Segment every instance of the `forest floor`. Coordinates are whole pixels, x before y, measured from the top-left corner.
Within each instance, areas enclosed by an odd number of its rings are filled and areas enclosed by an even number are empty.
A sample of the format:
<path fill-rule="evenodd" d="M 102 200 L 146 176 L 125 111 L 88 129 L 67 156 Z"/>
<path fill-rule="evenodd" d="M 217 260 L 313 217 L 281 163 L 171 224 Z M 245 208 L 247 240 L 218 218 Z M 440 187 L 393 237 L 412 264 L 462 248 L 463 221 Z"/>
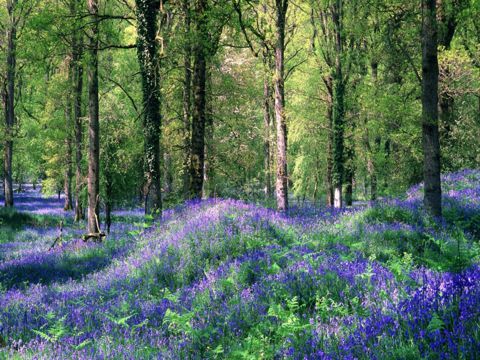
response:
<path fill-rule="evenodd" d="M 297 207 L 284 214 L 242 201 L 214 199 L 189 203 L 165 211 L 161 222 L 154 222 L 139 210 L 115 212 L 111 232 L 103 243 L 84 242 L 80 239 L 86 224 L 73 224 L 71 212 L 64 212 L 62 199 L 44 197 L 31 189 L 16 195 L 16 210 L 0 209 L 0 359 L 194 359 L 213 358 L 252 359 L 292 358 L 339 359 L 476 359 L 480 351 L 480 170 L 467 170 L 443 176 L 444 219 L 432 219 L 424 214 L 421 204 L 421 185 L 411 188 L 402 199 L 391 199 L 339 211 L 323 208 Z M 51 248 L 60 234 L 62 238 Z"/>

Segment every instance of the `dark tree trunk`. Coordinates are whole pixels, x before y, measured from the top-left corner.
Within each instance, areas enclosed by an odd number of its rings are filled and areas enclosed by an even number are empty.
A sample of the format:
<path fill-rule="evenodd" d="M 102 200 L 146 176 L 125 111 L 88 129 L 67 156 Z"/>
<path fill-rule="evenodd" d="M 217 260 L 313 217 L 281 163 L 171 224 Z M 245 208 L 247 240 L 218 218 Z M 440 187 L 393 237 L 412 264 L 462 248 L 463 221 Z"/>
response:
<path fill-rule="evenodd" d="M 84 218 L 84 215 L 82 203 L 80 196 L 82 188 L 84 184 L 84 180 L 82 172 L 82 160 L 83 156 L 82 149 L 83 139 L 82 116 L 82 104 L 83 82 L 83 66 L 82 62 L 83 52 L 83 36 L 80 32 L 75 31 L 72 38 L 72 56 L 73 78 L 72 84 L 73 102 L 73 116 L 74 130 L 75 152 L 75 215 L 74 219 L 76 223 Z M 71 5 L 71 15 L 75 17 L 78 12 L 78 0 L 72 0 Z"/>
<path fill-rule="evenodd" d="M 100 167 L 99 154 L 99 106 L 98 63 L 98 47 L 99 29 L 98 6 L 97 0 L 88 0 L 88 11 L 91 18 L 91 22 L 88 63 L 88 77 L 89 99 L 89 138 L 88 177 L 87 181 L 88 191 L 88 213 L 87 217 L 88 223 L 88 232 L 91 234 L 96 234 L 100 232 L 99 203 L 99 171 Z"/>
<path fill-rule="evenodd" d="M 173 184 L 174 184 L 173 174 L 173 170 L 172 157 L 169 152 L 165 151 L 164 154 L 164 191 L 167 195 L 168 194 L 172 193 L 174 190 Z"/>
<path fill-rule="evenodd" d="M 353 169 L 348 168 L 346 172 L 345 178 L 346 182 L 345 196 L 345 202 L 347 206 L 352 206 L 353 202 L 353 184 L 354 174 Z"/>
<path fill-rule="evenodd" d="M 326 200 L 327 206 L 334 207 L 334 192 L 332 175 L 333 165 L 333 90 L 332 77 L 328 76 L 323 79 L 326 86 L 327 92 L 327 111 L 326 115 L 328 124 L 327 154 L 326 181 Z"/>
<path fill-rule="evenodd" d="M 333 77 L 333 160 L 332 179 L 334 190 L 334 207 L 340 209 L 343 205 L 342 190 L 344 171 L 344 106 L 345 86 L 342 69 L 342 57 L 343 47 L 341 15 L 339 5 L 332 12 L 332 19 L 335 30 L 335 69 Z"/>
<path fill-rule="evenodd" d="M 370 177 L 370 200 L 374 202 L 377 198 L 377 176 L 375 162 L 374 157 L 375 159 L 376 152 L 374 153 L 371 151 L 370 140 L 368 136 L 368 129 L 366 129 L 367 139 L 366 137 L 368 156 L 368 161 L 367 166 Z M 372 79 L 375 87 L 377 83 L 378 73 L 378 62 L 372 62 L 371 65 Z M 378 150 L 378 147 L 375 149 Z"/>
<path fill-rule="evenodd" d="M 271 147 L 271 100 L 272 96 L 271 91 L 270 74 L 271 70 L 270 63 L 270 52 L 265 48 L 263 55 L 264 72 L 263 101 L 264 134 L 264 192 L 267 199 L 272 196 L 271 167 L 270 157 Z"/>
<path fill-rule="evenodd" d="M 334 191 L 334 208 L 341 208 L 343 205 L 342 190 L 344 171 L 344 93 L 345 91 L 340 68 L 338 67 L 334 82 L 334 95 L 333 118 L 333 156 L 332 179 Z"/>
<path fill-rule="evenodd" d="M 15 93 L 16 59 L 16 20 L 14 12 L 17 0 L 7 0 L 8 23 L 7 26 L 7 37 L 6 87 L 4 91 L 5 123 L 4 165 L 4 183 L 5 207 L 10 207 L 14 206 L 13 191 L 12 164 L 13 152 L 13 141 L 15 121 L 15 103 L 14 99 Z"/>
<path fill-rule="evenodd" d="M 71 137 L 72 129 L 72 115 L 71 98 L 71 94 L 72 93 L 68 92 L 66 100 L 65 109 L 65 123 L 66 127 L 65 150 L 65 162 L 64 185 L 64 191 L 65 195 L 64 210 L 66 211 L 72 209 L 72 196 L 71 191 L 72 169 L 72 141 Z M 72 80 L 71 75 L 71 64 L 69 64 L 68 75 L 68 80 L 70 85 Z"/>
<path fill-rule="evenodd" d="M 190 185 L 190 197 L 200 199 L 202 195 L 204 176 L 205 148 L 206 101 L 206 72 L 207 68 L 206 64 L 208 41 L 208 29 L 205 16 L 206 8 L 207 4 L 206 0 L 198 0 L 196 8 L 196 36 L 194 50 L 194 77 L 193 81 L 194 103 L 192 123 L 190 166 L 190 174 L 191 180 Z"/>
<path fill-rule="evenodd" d="M 275 80 L 274 84 L 275 90 L 275 114 L 277 134 L 277 166 L 276 189 L 277 208 L 281 211 L 288 210 L 288 183 L 287 160 L 287 130 L 285 114 L 284 73 L 285 32 L 286 20 L 286 16 L 288 5 L 288 0 L 276 0 L 276 32 L 275 55 Z"/>
<path fill-rule="evenodd" d="M 424 204 L 427 211 L 434 216 L 441 216 L 442 212 L 441 193 L 440 166 L 440 151 L 438 121 L 438 78 L 437 35 L 436 4 L 436 0 L 423 0 L 422 5 L 422 116 L 422 130 L 424 158 Z"/>
<path fill-rule="evenodd" d="M 161 214 L 162 207 L 161 188 L 161 158 L 160 149 L 161 127 L 160 98 L 160 80 L 156 38 L 158 28 L 157 23 L 159 8 L 157 0 L 136 0 L 138 28 L 137 52 L 142 78 L 143 104 L 144 160 L 144 192 L 145 214 Z"/>
<path fill-rule="evenodd" d="M 214 144 L 213 138 L 214 134 L 213 119 L 213 109 L 211 108 L 212 102 L 207 100 L 208 107 L 208 111 L 206 113 L 205 136 L 205 150 L 204 173 L 204 178 L 202 194 L 202 198 L 207 198 L 211 195 L 213 187 L 213 183 L 214 163 L 214 154 L 213 150 Z M 207 72 L 207 79 L 209 75 Z"/>
<path fill-rule="evenodd" d="M 190 184 L 190 147 L 191 125 L 191 98 L 192 70 L 191 65 L 192 50 L 190 37 L 191 25 L 191 20 L 189 0 L 184 0 L 183 7 L 185 18 L 185 33 L 184 64 L 184 77 L 183 100 L 183 138 L 184 154 L 182 168 L 182 184 L 183 194 L 185 198 L 189 198 Z"/>

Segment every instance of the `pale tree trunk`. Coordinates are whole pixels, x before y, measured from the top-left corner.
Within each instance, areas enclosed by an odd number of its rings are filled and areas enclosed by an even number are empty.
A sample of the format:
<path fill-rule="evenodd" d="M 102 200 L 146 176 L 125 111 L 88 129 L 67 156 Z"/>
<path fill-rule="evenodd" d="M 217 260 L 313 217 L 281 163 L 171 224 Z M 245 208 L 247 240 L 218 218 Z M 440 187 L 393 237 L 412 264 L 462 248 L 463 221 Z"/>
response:
<path fill-rule="evenodd" d="M 12 164 L 13 152 L 13 141 L 15 121 L 15 87 L 16 65 L 16 31 L 17 21 L 14 13 L 17 0 L 7 0 L 8 24 L 6 25 L 7 29 L 7 38 L 6 87 L 4 91 L 5 123 L 4 165 L 4 183 L 5 207 L 11 207 L 14 205 L 13 192 Z"/>
<path fill-rule="evenodd" d="M 190 168 L 190 196 L 195 199 L 200 199 L 202 195 L 204 176 L 205 148 L 206 101 L 206 63 L 208 40 L 208 31 L 205 14 L 207 4 L 206 0 L 198 0 L 196 8 L 197 19 L 196 20 L 196 36 L 194 50 L 194 76 L 193 81 L 194 103 L 192 121 Z"/>
<path fill-rule="evenodd" d="M 83 67 L 82 63 L 83 49 L 83 42 L 81 37 L 74 41 L 73 50 L 73 64 L 74 68 L 73 81 L 73 90 L 74 110 L 73 115 L 75 139 L 75 221 L 77 222 L 83 219 L 84 215 L 82 203 L 80 196 L 84 181 L 82 170 L 82 160 L 83 156 L 82 149 L 83 140 L 82 117 L 82 104 L 83 82 Z"/>
<path fill-rule="evenodd" d="M 99 31 L 98 0 L 88 0 L 88 11 L 90 15 L 91 21 L 88 62 L 88 77 L 89 99 L 89 121 L 88 132 L 89 136 L 88 159 L 88 177 L 87 181 L 88 193 L 88 213 L 87 217 L 88 223 L 88 232 L 91 234 L 96 234 L 100 232 L 99 203 L 99 171 L 100 167 L 99 154 L 99 133 L 100 129 L 99 124 L 99 106 L 98 63 L 98 43 Z"/>
<path fill-rule="evenodd" d="M 80 196 L 84 181 L 82 170 L 82 160 L 83 156 L 82 149 L 83 140 L 82 117 L 82 104 L 83 82 L 83 66 L 82 62 L 83 52 L 83 36 L 80 32 L 74 31 L 72 38 L 72 66 L 73 68 L 72 81 L 73 119 L 74 131 L 75 153 L 75 176 L 74 213 L 75 211 L 74 221 L 77 222 L 84 219 L 84 215 L 82 203 Z M 70 7 L 70 13 L 72 17 L 76 17 L 79 11 L 80 0 L 71 0 Z"/>
<path fill-rule="evenodd" d="M 288 209 L 288 183 L 287 160 L 287 129 L 285 113 L 284 74 L 285 31 L 286 21 L 286 14 L 288 6 L 288 0 L 276 0 L 276 33 L 275 56 L 275 80 L 274 84 L 275 90 L 275 114 L 277 134 L 277 169 L 276 188 L 277 210 L 284 211 Z"/>
<path fill-rule="evenodd" d="M 137 53 L 141 71 L 142 81 L 143 105 L 144 112 L 143 117 L 144 147 L 144 172 L 145 182 L 144 191 L 145 213 L 152 214 L 161 215 L 162 206 L 161 189 L 161 157 L 160 150 L 161 128 L 160 97 L 160 83 L 159 66 L 156 41 L 157 31 L 158 30 L 157 21 L 159 9 L 157 1 L 153 0 L 136 0 L 137 12 L 138 30 Z"/>
<path fill-rule="evenodd" d="M 272 195 L 271 168 L 271 164 L 270 160 L 271 154 L 271 114 L 271 79 L 270 72 L 271 74 L 270 59 L 270 52 L 266 48 L 263 54 L 264 74 L 263 101 L 264 134 L 264 190 L 265 198 L 269 199 Z"/>
<path fill-rule="evenodd" d="M 424 158 L 424 204 L 427 211 L 434 216 L 441 216 L 442 212 L 440 170 L 440 151 L 438 121 L 438 74 L 439 76 L 437 49 L 437 35 L 436 4 L 436 0 L 423 0 L 422 5 L 422 131 Z"/>

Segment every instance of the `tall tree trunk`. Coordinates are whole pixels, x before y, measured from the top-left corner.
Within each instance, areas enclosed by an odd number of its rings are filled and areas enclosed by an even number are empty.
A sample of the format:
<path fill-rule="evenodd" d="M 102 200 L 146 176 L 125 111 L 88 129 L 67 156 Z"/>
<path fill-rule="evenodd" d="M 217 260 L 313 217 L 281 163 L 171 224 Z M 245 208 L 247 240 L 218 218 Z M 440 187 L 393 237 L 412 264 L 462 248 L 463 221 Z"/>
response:
<path fill-rule="evenodd" d="M 74 202 L 75 211 L 74 221 L 77 222 L 83 219 L 84 215 L 82 203 L 80 195 L 84 182 L 82 171 L 82 161 L 83 155 L 82 150 L 83 138 L 82 115 L 83 72 L 83 66 L 82 62 L 83 54 L 83 34 L 75 28 L 72 38 L 72 57 L 73 77 L 71 85 L 72 87 L 73 113 L 75 152 L 75 187 Z M 71 0 L 70 7 L 70 13 L 72 17 L 78 16 L 79 8 L 79 0 Z"/>
<path fill-rule="evenodd" d="M 326 181 L 326 200 L 327 206 L 334 207 L 334 193 L 332 173 L 333 169 L 333 83 L 331 75 L 323 78 L 327 91 L 327 103 L 326 114 L 328 125 L 327 153 Z"/>
<path fill-rule="evenodd" d="M 17 0 L 7 0 L 7 10 L 8 14 L 7 35 L 6 87 L 4 91 L 5 123 L 4 167 L 4 183 L 5 207 L 11 207 L 14 205 L 13 192 L 12 164 L 13 152 L 13 142 L 15 119 L 15 87 L 16 65 L 16 20 L 14 12 Z"/>
<path fill-rule="evenodd" d="M 271 91 L 270 60 L 270 52 L 266 47 L 263 54 L 264 75 L 263 98 L 263 107 L 264 129 L 264 194 L 267 199 L 272 196 L 271 169 L 270 155 L 271 149 L 271 136 L 270 132 L 271 126 Z"/>
<path fill-rule="evenodd" d="M 182 168 L 182 184 L 183 194 L 185 198 L 189 198 L 190 184 L 190 147 L 191 125 L 191 95 L 192 73 L 191 63 L 192 49 L 190 37 L 191 25 L 191 20 L 189 0 L 183 0 L 183 7 L 185 18 L 185 33 L 184 64 L 184 77 L 183 100 L 183 143 L 184 151 Z"/>
<path fill-rule="evenodd" d="M 92 234 L 100 232 L 99 203 L 99 171 L 100 167 L 99 154 L 99 106 L 98 63 L 98 45 L 99 31 L 98 0 L 88 0 L 88 11 L 91 18 L 91 26 L 89 46 L 88 67 L 89 113 L 89 120 L 88 177 L 87 183 L 88 189 L 88 213 L 87 217 L 88 223 L 88 232 Z"/>
<path fill-rule="evenodd" d="M 337 4 L 336 8 L 332 12 L 332 18 L 335 29 L 335 69 L 333 77 L 333 164 L 332 175 L 334 191 L 334 208 L 341 208 L 343 205 L 342 190 L 344 171 L 344 107 L 345 83 L 343 78 L 342 65 L 343 48 L 342 31 L 342 21 L 340 11 L 341 5 Z"/>
<path fill-rule="evenodd" d="M 441 216 L 442 212 L 441 193 L 440 166 L 440 151 L 438 121 L 438 78 L 437 35 L 436 4 L 436 0 L 422 0 L 422 131 L 424 158 L 424 204 L 427 211 L 434 216 Z"/>
<path fill-rule="evenodd" d="M 374 158 L 376 153 L 372 153 L 370 145 L 370 140 L 368 136 L 368 129 L 366 129 L 367 139 L 366 137 L 368 156 L 368 160 L 367 167 L 370 177 L 370 200 L 374 202 L 377 198 L 377 178 L 375 162 Z M 377 86 L 378 70 L 378 63 L 374 61 L 371 64 L 372 79 L 375 87 Z M 378 147 L 375 149 L 378 150 Z"/>
<path fill-rule="evenodd" d="M 275 112 L 277 135 L 277 167 L 276 190 L 277 207 L 279 211 L 284 211 L 288 209 L 288 183 L 287 160 L 287 130 L 285 114 L 284 73 L 285 32 L 286 20 L 286 15 L 288 7 L 288 0 L 276 0 L 276 32 L 275 55 Z"/>
<path fill-rule="evenodd" d="M 157 22 L 158 14 L 159 10 L 158 1 L 154 0 L 136 0 L 137 8 L 138 33 L 137 46 L 137 52 L 142 78 L 143 103 L 144 115 L 143 121 L 144 143 L 144 174 L 145 180 L 144 192 L 145 214 L 161 214 L 162 207 L 161 188 L 161 158 L 160 149 L 161 127 L 160 100 L 160 80 L 156 38 L 158 29 Z"/>
<path fill-rule="evenodd" d="M 214 156 L 214 143 L 213 138 L 214 134 L 213 119 L 213 109 L 211 108 L 212 102 L 207 100 L 208 107 L 208 111 L 206 113 L 205 136 L 205 150 L 204 173 L 204 180 L 202 194 L 202 198 L 208 198 L 211 194 L 213 190 L 213 182 L 214 162 L 213 164 Z M 207 78 L 209 75 L 207 72 Z"/>
<path fill-rule="evenodd" d="M 71 94 L 68 90 L 66 99 L 65 110 L 65 123 L 66 127 L 65 150 L 65 162 L 64 185 L 64 191 L 65 195 L 64 210 L 66 211 L 72 209 L 72 196 L 71 191 L 72 169 L 72 141 L 71 137 L 72 129 L 72 111 Z M 68 70 L 68 84 L 71 84 L 72 80 L 72 65 L 69 59 Z"/>
<path fill-rule="evenodd" d="M 332 180 L 334 191 L 334 208 L 341 208 L 343 205 L 342 189 L 344 172 L 344 93 L 345 91 L 340 68 L 337 71 L 334 82 L 334 95 L 333 118 L 333 157 Z"/>
<path fill-rule="evenodd" d="M 196 36 L 194 50 L 194 77 L 193 81 L 194 101 L 192 124 L 190 166 L 190 174 L 191 180 L 190 185 L 190 197 L 200 199 L 202 195 L 204 176 L 205 148 L 206 101 L 206 64 L 208 41 L 208 29 L 205 16 L 207 0 L 198 0 L 196 8 Z"/>

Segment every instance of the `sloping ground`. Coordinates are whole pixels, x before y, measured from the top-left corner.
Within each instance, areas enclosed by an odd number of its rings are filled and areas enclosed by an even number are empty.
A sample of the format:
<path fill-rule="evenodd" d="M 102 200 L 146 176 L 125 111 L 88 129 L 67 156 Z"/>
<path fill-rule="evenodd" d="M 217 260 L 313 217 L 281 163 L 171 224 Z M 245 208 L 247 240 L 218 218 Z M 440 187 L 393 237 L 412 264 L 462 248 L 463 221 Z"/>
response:
<path fill-rule="evenodd" d="M 4 289 L 0 294 L 0 333 L 8 346 L 0 351 L 0 357 L 15 358 L 75 359 L 224 358 L 244 359 L 275 358 L 359 359 L 474 358 L 480 353 L 480 289 L 478 219 L 480 212 L 480 171 L 466 171 L 445 176 L 446 219 L 440 221 L 426 217 L 421 210 L 419 188 L 410 189 L 406 200 L 392 200 L 361 209 L 346 210 L 339 212 L 309 208 L 296 210 L 287 215 L 238 201 L 216 200 L 190 203 L 165 213 L 162 223 L 151 226 L 122 224 L 104 245 L 83 245 L 72 239 L 48 259 L 16 251 L 16 255 L 6 255 L 0 266 L 0 276 Z M 80 267 L 77 275 L 35 277 L 27 283 L 9 280 L 11 268 L 26 258 L 28 263 L 41 265 L 46 260 L 49 268 L 63 264 L 68 271 Z M 85 266 L 91 253 L 106 261 L 102 266 Z M 9 244 L 3 244 L 3 251 L 9 253 Z"/>

